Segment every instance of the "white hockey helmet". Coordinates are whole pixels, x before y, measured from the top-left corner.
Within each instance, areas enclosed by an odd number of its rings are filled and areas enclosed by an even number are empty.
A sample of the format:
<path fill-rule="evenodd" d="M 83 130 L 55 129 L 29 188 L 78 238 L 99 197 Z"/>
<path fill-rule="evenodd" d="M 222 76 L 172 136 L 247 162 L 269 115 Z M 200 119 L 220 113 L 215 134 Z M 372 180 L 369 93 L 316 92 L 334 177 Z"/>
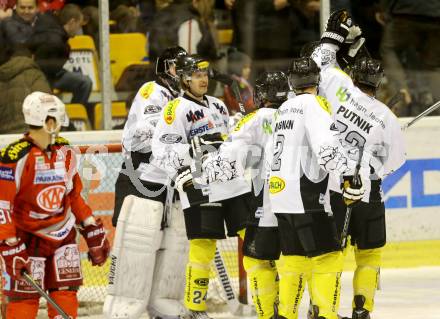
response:
<path fill-rule="evenodd" d="M 66 114 L 65 107 L 64 103 L 57 97 L 50 94 L 36 91 L 30 94 L 26 97 L 23 103 L 23 112 L 26 124 L 34 126 L 45 127 L 47 117 L 52 117 L 56 119 L 57 127 L 62 126 L 67 127 L 69 124 L 69 120 Z"/>

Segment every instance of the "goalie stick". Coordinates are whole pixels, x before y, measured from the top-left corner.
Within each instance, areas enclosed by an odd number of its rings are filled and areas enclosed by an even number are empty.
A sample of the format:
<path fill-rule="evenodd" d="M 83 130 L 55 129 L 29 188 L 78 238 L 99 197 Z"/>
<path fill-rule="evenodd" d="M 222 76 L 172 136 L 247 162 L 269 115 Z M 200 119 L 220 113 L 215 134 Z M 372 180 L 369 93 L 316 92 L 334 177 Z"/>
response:
<path fill-rule="evenodd" d="M 220 252 L 217 247 L 215 254 L 214 262 L 217 274 L 219 278 L 222 287 L 225 293 L 226 297 L 226 301 L 229 309 L 232 315 L 237 316 L 241 316 L 252 315 L 252 307 L 249 305 L 240 303 L 236 297 L 233 290 L 226 267 Z"/>
<path fill-rule="evenodd" d="M 25 271 L 22 274 L 22 275 L 26 282 L 30 285 L 44 298 L 45 298 L 48 303 L 51 304 L 62 317 L 64 319 L 70 319 L 71 317 L 67 314 L 64 311 L 44 290 L 38 285 L 32 277 L 32 276 Z"/>

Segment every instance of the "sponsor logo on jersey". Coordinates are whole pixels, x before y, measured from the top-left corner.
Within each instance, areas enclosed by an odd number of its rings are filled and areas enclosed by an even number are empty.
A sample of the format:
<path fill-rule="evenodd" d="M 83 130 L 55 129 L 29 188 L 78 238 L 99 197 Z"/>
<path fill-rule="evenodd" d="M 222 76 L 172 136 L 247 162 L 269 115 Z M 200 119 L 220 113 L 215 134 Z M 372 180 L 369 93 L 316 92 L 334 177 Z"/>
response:
<path fill-rule="evenodd" d="M 9 148 L 9 149 L 7 153 L 8 157 L 12 160 L 16 160 L 17 159 L 20 152 L 21 151 L 27 147 L 29 146 L 29 142 L 25 141 L 24 141 L 16 144 Z M 2 156 L 4 156 L 4 154 L 5 150 L 2 150 Z"/>
<path fill-rule="evenodd" d="M 5 200 L 0 200 L 0 209 L 9 210 L 10 208 L 10 202 Z"/>
<path fill-rule="evenodd" d="M 167 144 L 173 144 L 178 143 L 182 140 L 182 136 L 181 136 L 177 134 L 165 134 L 161 136 L 160 139 L 161 142 Z"/>
<path fill-rule="evenodd" d="M 331 115 L 332 113 L 331 105 L 328 101 L 328 100 L 323 97 L 320 96 L 316 96 L 316 99 L 323 110 L 327 112 L 327 113 Z"/>
<path fill-rule="evenodd" d="M 283 120 L 281 121 L 276 123 L 275 128 L 275 132 L 279 131 L 280 130 L 289 130 L 293 129 L 294 121 L 295 120 Z"/>
<path fill-rule="evenodd" d="M 270 120 L 264 119 L 263 123 L 262 124 L 263 131 L 266 135 L 267 134 L 271 135 L 273 133 L 272 130 L 272 124 Z"/>
<path fill-rule="evenodd" d="M 176 109 L 180 102 L 180 99 L 176 99 L 172 101 L 171 101 L 166 105 L 164 114 L 164 118 L 165 122 L 169 125 L 171 125 L 175 119 L 175 115 Z"/>
<path fill-rule="evenodd" d="M 248 114 L 241 119 L 240 120 L 236 125 L 234 129 L 234 131 L 238 131 L 250 120 L 257 114 L 256 111 L 255 111 Z"/>
<path fill-rule="evenodd" d="M 144 114 L 153 114 L 158 113 L 162 110 L 161 107 L 153 105 L 149 105 L 144 108 Z"/>
<path fill-rule="evenodd" d="M 56 168 L 58 169 L 38 170 L 35 173 L 34 184 L 48 184 L 59 183 L 64 181 L 64 177 L 66 174 L 66 172 L 64 168 Z"/>
<path fill-rule="evenodd" d="M 285 187 L 285 181 L 281 178 L 276 176 L 272 176 L 269 180 L 269 190 L 271 194 L 275 194 L 281 192 Z"/>
<path fill-rule="evenodd" d="M 370 129 L 374 126 L 368 122 L 356 113 L 352 111 L 341 105 L 337 111 L 337 114 L 342 113 L 344 113 L 342 115 L 343 117 L 351 122 L 362 130 L 368 134 L 370 133 Z"/>
<path fill-rule="evenodd" d="M 116 270 L 117 256 L 116 256 L 112 254 L 111 257 L 111 261 L 109 273 L 108 278 L 108 284 L 110 285 L 114 285 L 114 281 L 116 276 Z"/>
<path fill-rule="evenodd" d="M 330 130 L 334 131 L 338 131 L 338 128 L 335 123 L 332 123 L 330 127 Z"/>
<path fill-rule="evenodd" d="M 144 99 L 148 99 L 152 93 L 154 89 L 154 82 L 149 82 L 140 89 L 140 94 Z"/>
<path fill-rule="evenodd" d="M 8 167 L 6 167 L 0 166 L 0 180 L 14 181 L 15 180 L 14 171 L 12 168 Z"/>
<path fill-rule="evenodd" d="M 201 287 L 205 287 L 208 286 L 209 282 L 209 278 L 199 278 L 194 280 L 195 284 Z"/>
<path fill-rule="evenodd" d="M 37 196 L 37 202 L 40 208 L 47 211 L 52 212 L 58 212 L 62 211 L 64 199 L 64 195 L 66 191 L 65 187 L 60 185 L 55 185 L 43 189 Z"/>
<path fill-rule="evenodd" d="M 2 252 L 2 256 L 9 256 L 17 254 L 27 249 L 25 243 L 22 243 L 22 244 L 14 248 L 7 250 L 6 250 Z"/>
<path fill-rule="evenodd" d="M 195 110 L 194 113 L 191 109 L 186 115 L 187 121 L 191 123 L 191 122 L 194 123 L 204 118 L 205 117 L 204 112 L 204 111 L 200 109 L 201 110 Z"/>
<path fill-rule="evenodd" d="M 227 113 L 225 107 L 218 103 L 213 103 L 213 104 L 218 111 L 223 115 L 227 115 Z"/>
<path fill-rule="evenodd" d="M 206 124 L 200 127 L 190 130 L 190 136 L 200 135 L 208 131 L 213 128 L 214 128 L 214 124 L 210 121 Z"/>
<path fill-rule="evenodd" d="M 346 102 L 350 99 L 351 95 L 348 91 L 348 89 L 344 87 L 340 87 L 337 91 L 336 93 L 336 97 L 338 98 L 341 103 Z"/>

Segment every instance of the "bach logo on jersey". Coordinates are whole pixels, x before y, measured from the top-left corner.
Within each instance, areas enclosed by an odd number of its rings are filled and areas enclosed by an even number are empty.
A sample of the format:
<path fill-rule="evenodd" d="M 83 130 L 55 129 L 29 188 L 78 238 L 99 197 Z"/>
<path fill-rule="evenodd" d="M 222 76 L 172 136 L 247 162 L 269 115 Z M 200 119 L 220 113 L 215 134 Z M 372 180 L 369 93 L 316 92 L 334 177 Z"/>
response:
<path fill-rule="evenodd" d="M 281 178 L 276 176 L 272 176 L 269 180 L 269 190 L 271 194 L 275 194 L 281 192 L 285 187 L 285 181 Z"/>
<path fill-rule="evenodd" d="M 51 212 L 60 212 L 63 206 L 63 202 L 64 196 L 66 190 L 64 186 L 57 185 L 51 186 L 44 189 L 37 195 L 37 202 L 40 207 L 45 210 Z"/>
<path fill-rule="evenodd" d="M 171 125 L 173 122 L 175 118 L 175 113 L 176 109 L 180 102 L 179 98 L 168 103 L 165 108 L 164 117 L 165 122 L 169 125 Z"/>

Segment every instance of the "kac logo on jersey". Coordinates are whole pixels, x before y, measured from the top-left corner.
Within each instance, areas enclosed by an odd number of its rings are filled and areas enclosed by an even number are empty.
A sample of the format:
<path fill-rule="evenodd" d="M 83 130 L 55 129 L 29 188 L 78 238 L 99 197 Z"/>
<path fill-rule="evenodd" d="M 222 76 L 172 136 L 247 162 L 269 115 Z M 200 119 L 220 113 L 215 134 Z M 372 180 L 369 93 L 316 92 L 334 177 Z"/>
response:
<path fill-rule="evenodd" d="M 269 190 L 271 194 L 275 194 L 281 192 L 285 187 L 285 181 L 281 178 L 276 176 L 272 176 L 269 180 Z"/>
<path fill-rule="evenodd" d="M 172 124 L 174 120 L 176 115 L 175 114 L 176 109 L 180 102 L 179 98 L 168 103 L 165 108 L 164 117 L 165 122 L 169 125 L 171 125 Z"/>
<path fill-rule="evenodd" d="M 14 173 L 13 169 L 9 167 L 0 167 L 0 180 L 14 181 L 15 180 Z"/>
<path fill-rule="evenodd" d="M 43 189 L 37 196 L 37 202 L 40 207 L 45 210 L 51 212 L 60 212 L 63 206 L 63 202 L 64 196 L 66 190 L 64 186 L 54 185 Z"/>

